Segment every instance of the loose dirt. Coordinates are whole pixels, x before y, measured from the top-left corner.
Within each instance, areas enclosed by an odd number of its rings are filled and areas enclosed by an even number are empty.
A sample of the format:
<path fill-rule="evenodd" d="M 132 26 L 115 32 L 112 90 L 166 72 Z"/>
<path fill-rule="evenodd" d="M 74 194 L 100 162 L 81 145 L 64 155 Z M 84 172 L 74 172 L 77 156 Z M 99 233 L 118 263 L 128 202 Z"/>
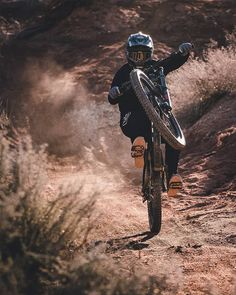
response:
<path fill-rule="evenodd" d="M 51 30 L 35 37 L 29 42 L 22 42 L 8 48 L 4 54 L 5 70 L 9 76 L 2 95 L 10 98 L 10 102 L 17 106 L 16 115 L 30 118 L 32 136 L 40 142 L 48 141 L 50 151 L 68 157 L 59 160 L 51 159 L 47 197 L 51 198 L 57 186 L 71 180 L 83 182 L 83 191 L 89 196 L 95 193 L 97 201 L 95 213 L 97 217 L 88 241 L 90 249 L 103 245 L 103 249 L 123 266 L 120 271 L 129 274 L 136 269 L 152 275 L 165 275 L 170 283 L 177 287 L 173 294 L 200 294 L 229 295 L 236 294 L 236 254 L 235 155 L 235 98 L 225 98 L 186 133 L 189 144 L 182 156 L 180 170 L 185 182 L 184 191 L 176 198 L 169 199 L 164 193 L 163 200 L 163 225 L 159 235 L 153 236 L 149 233 L 146 204 L 143 204 L 140 192 L 141 172 L 136 171 L 129 156 L 130 150 L 129 141 L 125 139 L 118 129 L 117 110 L 113 109 L 105 101 L 113 73 L 124 61 L 124 41 L 130 33 L 141 30 L 152 34 L 156 45 L 156 55 L 161 58 L 178 47 L 181 41 L 191 41 L 195 44 L 197 54 L 209 45 L 210 39 L 214 39 L 221 45 L 226 45 L 225 32 L 232 32 L 234 23 L 235 11 L 234 1 L 203 1 L 144 1 L 139 5 L 117 5 L 113 3 L 102 5 L 99 0 L 90 10 L 85 8 L 74 11 L 72 15 Z M 22 70 L 33 66 L 39 75 L 33 75 L 38 91 L 35 97 L 35 86 L 22 75 Z M 60 96 L 64 98 L 58 106 L 54 91 L 61 92 L 60 81 L 65 81 L 64 72 L 68 73 L 66 86 Z M 54 87 L 44 87 L 43 81 Z M 42 81 L 42 72 L 47 72 Z M 41 104 L 45 97 L 47 104 Z M 79 89 L 75 85 L 82 85 Z M 22 57 L 16 60 L 15 56 Z"/>
<path fill-rule="evenodd" d="M 105 156 L 100 162 L 91 154 L 86 155 L 89 163 L 80 165 L 81 159 L 66 159 L 63 164 L 56 166 L 51 174 L 53 181 L 61 183 L 69 179 L 84 179 L 84 190 L 88 195 L 95 194 L 97 200 L 95 212 L 97 217 L 94 229 L 89 238 L 89 248 L 93 249 L 102 245 L 102 249 L 120 263 L 122 272 L 132 273 L 134 269 L 143 271 L 148 274 L 156 276 L 165 275 L 168 279 L 168 283 L 174 285 L 176 289 L 175 294 L 220 294 L 231 295 L 235 293 L 236 251 L 236 206 L 235 201 L 236 195 L 234 178 L 235 172 L 235 160 L 233 156 L 235 149 L 235 126 L 232 119 L 235 107 L 235 98 L 229 97 L 219 101 L 216 105 L 186 132 L 188 145 L 182 154 L 180 169 L 185 181 L 184 190 L 175 198 L 168 198 L 166 194 L 163 195 L 163 220 L 161 232 L 156 237 L 149 233 L 146 204 L 143 204 L 140 191 L 141 181 L 141 171 L 135 168 L 129 155 L 130 151 L 130 143 L 119 133 L 113 134 L 120 143 L 119 156 L 123 157 L 120 163 L 110 160 L 104 163 Z M 110 157 L 114 157 L 115 150 L 111 148 L 112 143 L 108 139 L 104 141 L 108 146 L 106 150 Z M 207 132 L 211 131 L 211 137 Z M 222 138 L 226 144 L 222 144 Z"/>
<path fill-rule="evenodd" d="M 95 192 L 97 201 L 95 209 L 96 221 L 88 242 L 90 249 L 102 246 L 103 251 L 121 263 L 122 268 L 120 271 L 127 272 L 127 276 L 135 270 L 143 271 L 147 274 L 159 276 L 163 275 L 168 278 L 168 282 L 176 287 L 176 294 L 234 294 L 235 290 L 236 251 L 235 220 L 236 207 L 234 200 L 236 195 L 230 194 L 203 196 L 190 195 L 187 188 L 176 198 L 168 198 L 164 193 L 163 200 L 163 221 L 161 233 L 155 237 L 149 233 L 146 204 L 143 204 L 140 192 L 140 173 L 135 172 L 130 163 L 129 179 L 117 171 L 113 172 L 105 167 L 96 167 L 96 174 L 91 167 L 81 171 L 73 164 L 68 159 L 65 164 L 54 167 L 51 180 L 51 186 L 73 179 L 86 179 L 84 189 L 89 195 Z M 185 188 L 191 185 L 186 178 Z"/>

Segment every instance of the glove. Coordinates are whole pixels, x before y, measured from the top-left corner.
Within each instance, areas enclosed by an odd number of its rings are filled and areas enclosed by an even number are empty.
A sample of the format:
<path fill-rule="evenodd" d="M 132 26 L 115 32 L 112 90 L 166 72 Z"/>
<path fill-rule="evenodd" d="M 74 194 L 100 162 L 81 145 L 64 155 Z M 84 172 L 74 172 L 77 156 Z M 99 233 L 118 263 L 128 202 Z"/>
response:
<path fill-rule="evenodd" d="M 109 92 L 109 96 L 113 99 L 115 100 L 115 99 L 121 95 L 123 94 L 121 93 L 119 87 L 117 86 L 115 86 L 111 88 Z"/>
<path fill-rule="evenodd" d="M 162 102 L 164 103 L 160 103 L 162 104 L 160 105 L 162 110 L 167 113 L 168 112 L 172 110 L 172 108 L 169 104 L 168 102 Z"/>
<path fill-rule="evenodd" d="M 193 47 L 194 46 L 190 43 L 182 43 L 179 47 L 179 52 L 182 56 L 186 56 L 188 53 L 189 55 L 189 53 Z"/>

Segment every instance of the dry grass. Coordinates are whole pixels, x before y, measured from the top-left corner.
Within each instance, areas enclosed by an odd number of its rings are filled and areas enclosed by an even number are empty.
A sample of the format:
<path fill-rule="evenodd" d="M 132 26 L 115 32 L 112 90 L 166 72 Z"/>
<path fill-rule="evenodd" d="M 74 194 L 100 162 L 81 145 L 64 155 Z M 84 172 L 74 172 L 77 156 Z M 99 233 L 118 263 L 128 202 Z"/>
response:
<path fill-rule="evenodd" d="M 170 89 L 174 102 L 176 112 L 182 123 L 188 126 L 194 123 L 210 109 L 214 103 L 225 96 L 234 95 L 236 92 L 235 84 L 236 86 L 236 49 L 233 45 L 227 48 L 209 49 L 205 54 L 203 60 L 198 59 L 190 61 L 181 69 L 171 75 L 169 79 Z"/>
<path fill-rule="evenodd" d="M 47 285 L 51 282 L 59 281 L 68 276 L 66 261 L 63 260 L 72 244 L 74 248 L 78 249 L 84 245 L 91 226 L 89 221 L 94 203 L 92 198 L 84 199 L 80 197 L 79 202 L 77 197 L 80 192 L 80 186 L 76 186 L 72 189 L 67 186 L 62 187 L 57 190 L 51 202 L 45 202 L 44 193 L 47 183 L 47 158 L 43 147 L 35 151 L 32 146 L 31 140 L 27 137 L 18 138 L 18 144 L 14 146 L 11 141 L 1 134 L 0 157 L 0 214 L 1 218 L 0 225 L 0 238 L 1 242 L 0 249 L 0 284 L 1 294 L 39 294 L 43 285 Z"/>
<path fill-rule="evenodd" d="M 78 268 L 78 275 L 76 280 L 72 281 L 63 288 L 61 288 L 56 291 L 54 289 L 53 295 L 72 295 L 76 294 L 83 295 L 94 295 L 92 294 L 101 295 L 142 295 L 140 294 L 149 295 L 173 294 L 176 290 L 168 288 L 166 278 L 162 278 L 152 277 L 148 276 L 134 275 L 129 279 L 125 278 L 123 273 L 123 275 L 118 274 L 116 270 L 112 270 L 110 264 L 108 267 L 109 273 L 100 267 L 95 267 L 97 266 L 91 262 Z M 167 291 L 169 293 L 164 293 L 163 291 Z M 101 260 L 98 264 L 101 265 Z"/>
<path fill-rule="evenodd" d="M 96 247 L 87 251 L 87 238 L 93 224 L 91 220 L 94 206 L 94 198 L 87 196 L 81 196 L 81 186 L 66 185 L 55 190 L 51 201 L 45 201 L 45 191 L 48 182 L 47 175 L 47 156 L 43 147 L 35 150 L 29 137 L 25 136 L 18 138 L 17 144 L 1 132 L 0 157 L 0 277 L 1 295 L 53 294 L 51 295 L 72 294 L 122 295 L 131 294 L 162 294 L 163 290 L 167 290 L 171 288 L 166 282 L 166 277 L 155 278 L 140 274 L 131 274 L 127 279 L 127 273 L 120 272 L 120 266 L 116 266 L 110 257 L 104 254 L 106 249 Z"/>

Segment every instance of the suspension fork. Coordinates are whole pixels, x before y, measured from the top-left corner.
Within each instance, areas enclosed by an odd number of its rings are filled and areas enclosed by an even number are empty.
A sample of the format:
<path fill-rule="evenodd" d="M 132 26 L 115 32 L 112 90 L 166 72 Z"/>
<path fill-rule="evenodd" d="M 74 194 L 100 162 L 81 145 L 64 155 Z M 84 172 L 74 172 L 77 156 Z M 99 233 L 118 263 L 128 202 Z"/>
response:
<path fill-rule="evenodd" d="M 170 97 L 169 91 L 166 83 L 164 72 L 164 68 L 162 67 L 160 67 L 159 75 L 160 85 L 161 92 L 164 99 L 164 101 L 165 101 L 170 105 L 168 106 L 172 107 L 172 103 Z"/>

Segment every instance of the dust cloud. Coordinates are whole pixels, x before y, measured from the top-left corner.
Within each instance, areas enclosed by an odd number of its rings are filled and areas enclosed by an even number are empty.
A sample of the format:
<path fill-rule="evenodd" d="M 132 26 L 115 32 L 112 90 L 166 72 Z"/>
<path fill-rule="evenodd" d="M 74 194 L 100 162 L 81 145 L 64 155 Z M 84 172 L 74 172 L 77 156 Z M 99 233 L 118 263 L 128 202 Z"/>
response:
<path fill-rule="evenodd" d="M 107 102 L 106 92 L 103 99 L 93 96 L 82 82 L 78 82 L 72 72 L 67 72 L 55 63 L 49 60 L 43 62 L 30 60 L 17 84 L 21 83 L 20 97 L 18 94 L 18 101 L 14 106 L 14 114 L 18 126 L 20 125 L 28 130 L 34 141 L 38 144 L 47 143 L 49 153 L 55 154 L 61 156 L 78 156 L 83 164 L 95 164 L 108 165 L 111 167 L 120 168 L 129 166 L 131 162 L 130 155 L 130 144 L 129 139 L 122 134 L 119 127 L 119 111 Z"/>

